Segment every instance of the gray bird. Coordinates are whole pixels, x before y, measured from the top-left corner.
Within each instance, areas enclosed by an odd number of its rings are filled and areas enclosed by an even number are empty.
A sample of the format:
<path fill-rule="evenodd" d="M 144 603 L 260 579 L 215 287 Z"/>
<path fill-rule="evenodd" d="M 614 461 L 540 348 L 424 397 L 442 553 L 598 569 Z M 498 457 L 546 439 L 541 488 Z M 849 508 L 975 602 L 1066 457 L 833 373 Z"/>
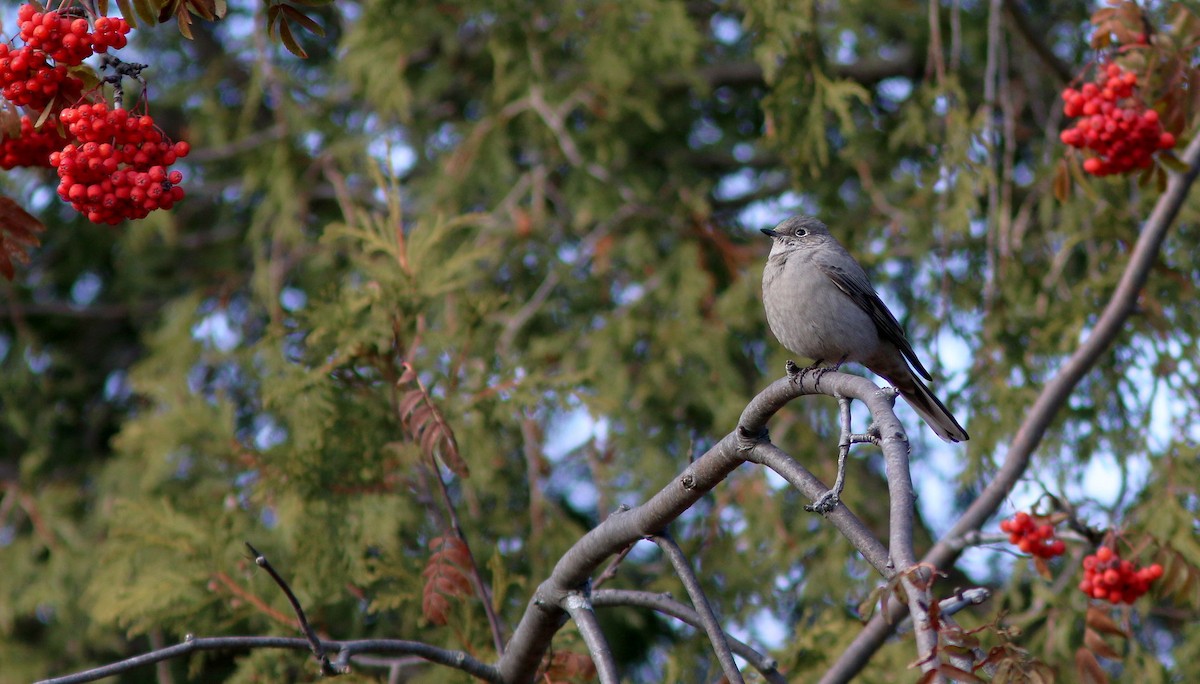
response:
<path fill-rule="evenodd" d="M 927 380 L 932 379 L 913 350 L 896 318 L 880 299 L 861 266 L 830 233 L 825 224 L 813 217 L 795 216 L 764 232 L 774 240 L 763 275 L 763 296 L 768 324 L 776 338 L 791 352 L 814 360 L 814 367 L 827 360 L 838 365 L 848 360 L 859 363 L 889 381 L 941 439 L 951 442 L 967 441 L 969 436 L 941 401 L 922 383 L 913 370 Z"/>

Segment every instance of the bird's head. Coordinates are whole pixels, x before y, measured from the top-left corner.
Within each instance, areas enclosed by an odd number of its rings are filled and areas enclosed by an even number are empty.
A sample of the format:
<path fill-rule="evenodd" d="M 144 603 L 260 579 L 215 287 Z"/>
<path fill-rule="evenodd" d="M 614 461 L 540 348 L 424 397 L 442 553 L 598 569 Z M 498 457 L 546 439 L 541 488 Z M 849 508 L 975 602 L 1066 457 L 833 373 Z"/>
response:
<path fill-rule="evenodd" d="M 805 216 L 793 216 L 780 223 L 773 229 L 761 229 L 761 232 L 773 239 L 772 255 L 789 252 L 817 244 L 829 238 L 830 234 L 826 225 L 815 217 Z"/>

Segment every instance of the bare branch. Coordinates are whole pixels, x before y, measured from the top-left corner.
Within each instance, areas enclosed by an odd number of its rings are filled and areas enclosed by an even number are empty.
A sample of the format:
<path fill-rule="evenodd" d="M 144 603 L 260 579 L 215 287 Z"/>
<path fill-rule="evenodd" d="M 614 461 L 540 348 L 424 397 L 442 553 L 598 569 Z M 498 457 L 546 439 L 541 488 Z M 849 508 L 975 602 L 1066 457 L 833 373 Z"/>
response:
<path fill-rule="evenodd" d="M 835 526 L 882 576 L 888 577 L 892 574 L 887 549 L 861 520 L 842 503 L 825 515 Z M 758 445 L 750 455 L 750 459 L 773 470 L 809 499 L 816 500 L 829 490 L 810 472 L 775 445 L 767 443 Z"/>
<path fill-rule="evenodd" d="M 36 684 L 76 684 L 98 680 L 133 670 L 140 667 L 202 651 L 217 651 L 271 648 L 305 651 L 312 650 L 308 639 L 298 638 L 253 636 L 196 638 L 189 635 L 184 642 L 80 673 L 44 680 Z M 495 666 L 480 661 L 465 652 L 447 650 L 419 642 L 400 640 L 359 640 L 355 641 L 320 641 L 323 650 L 339 652 L 348 657 L 361 653 L 408 655 L 420 657 L 428 661 L 458 669 L 482 680 L 499 684 L 501 680 Z"/>
<path fill-rule="evenodd" d="M 735 662 L 724 632 L 712 607 L 703 591 L 696 576 L 682 550 L 669 533 L 665 531 L 649 538 L 664 552 L 683 584 L 699 616 L 728 682 L 740 684 L 744 681 Z"/>
<path fill-rule="evenodd" d="M 668 594 L 631 590 L 615 590 L 596 590 L 592 597 L 593 607 L 633 606 L 647 608 L 675 618 L 697 629 L 704 629 L 700 615 L 694 610 L 675 600 Z M 735 638 L 725 634 L 726 639 L 734 653 L 743 658 L 763 676 L 771 684 L 787 684 L 787 679 L 778 670 L 777 661 Z"/>
<path fill-rule="evenodd" d="M 591 657 L 596 666 L 601 684 L 618 684 L 619 678 L 613 654 L 601 630 L 590 600 L 583 592 L 574 591 L 568 593 L 564 598 L 561 606 L 570 616 L 575 623 L 588 648 Z"/>
<path fill-rule="evenodd" d="M 269 562 L 266 557 L 248 542 L 243 542 L 253 555 L 256 565 L 264 569 L 282 590 L 292 607 L 298 620 L 300 629 L 305 636 L 315 657 L 320 665 L 321 674 L 328 676 L 346 673 L 334 668 L 326 655 L 318 636 L 309 623 L 299 601 L 288 584 Z"/>
<path fill-rule="evenodd" d="M 860 400 L 870 409 L 887 465 L 887 475 L 892 499 L 890 549 L 877 565 L 888 578 L 895 574 L 895 569 L 913 566 L 912 534 L 914 497 L 908 469 L 908 440 L 893 410 L 894 392 L 881 389 L 865 378 L 833 372 L 821 376 L 819 389 L 816 375 L 778 379 L 752 399 L 744 410 L 737 428 L 688 466 L 682 473 L 643 505 L 613 514 L 568 549 L 548 577 L 534 592 L 498 666 L 504 681 L 528 681 L 533 677 L 551 639 L 567 618 L 560 606 L 568 593 L 580 590 L 601 563 L 630 544 L 662 530 L 744 462 L 752 458 L 762 460 L 771 456 L 766 436 L 766 421 L 791 400 L 806 394 L 842 395 Z M 854 519 L 831 514 L 830 518 L 846 521 Z"/>

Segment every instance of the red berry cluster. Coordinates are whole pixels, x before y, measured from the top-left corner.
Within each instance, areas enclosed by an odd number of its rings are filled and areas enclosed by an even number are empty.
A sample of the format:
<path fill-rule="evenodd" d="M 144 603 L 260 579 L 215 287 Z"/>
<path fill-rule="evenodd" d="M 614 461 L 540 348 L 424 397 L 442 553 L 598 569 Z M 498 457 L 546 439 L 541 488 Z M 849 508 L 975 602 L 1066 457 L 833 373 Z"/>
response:
<path fill-rule="evenodd" d="M 1009 534 L 1009 542 L 1017 546 L 1023 552 L 1041 558 L 1051 558 L 1061 555 L 1065 552 L 1065 545 L 1063 541 L 1056 538 L 1053 525 L 1035 519 L 1034 516 L 1022 511 L 1015 514 L 1013 518 L 1001 521 L 999 529 Z"/>
<path fill-rule="evenodd" d="M 1153 154 L 1159 150 L 1174 148 L 1176 141 L 1174 135 L 1163 131 L 1157 111 L 1147 108 L 1141 97 L 1134 94 L 1138 81 L 1136 73 L 1123 70 L 1118 64 L 1109 64 L 1098 72 L 1094 82 L 1084 83 L 1080 89 L 1068 88 L 1063 91 L 1064 113 L 1070 117 L 1081 117 L 1073 127 L 1063 131 L 1060 136 L 1062 142 L 1070 146 L 1093 151 L 1096 156 L 1085 159 L 1083 167 L 1086 172 L 1098 177 L 1151 167 Z"/>
<path fill-rule="evenodd" d="M 1094 554 L 1086 556 L 1083 561 L 1084 578 L 1079 585 L 1080 590 L 1092 598 L 1108 601 L 1113 604 L 1131 603 L 1147 592 L 1149 584 L 1163 575 L 1163 566 L 1155 563 L 1140 569 L 1131 561 L 1121 559 L 1112 547 L 1102 546 Z"/>
<path fill-rule="evenodd" d="M 108 49 L 119 49 L 125 47 L 127 43 L 126 35 L 130 32 L 131 26 L 122 18 L 98 17 L 94 23 L 94 32 L 91 39 L 91 43 L 94 53 L 99 54 L 107 53 Z"/>
<path fill-rule="evenodd" d="M 166 168 L 191 150 L 187 142 L 169 143 L 149 115 L 136 116 L 123 109 L 110 109 L 104 102 L 63 109 L 59 117 L 77 141 L 50 155 L 49 162 L 57 168 L 60 179 L 58 194 L 92 222 L 114 224 L 130 218 L 142 218 L 155 209 L 168 209 L 184 197 L 181 171 Z"/>
<path fill-rule="evenodd" d="M 46 52 L 27 46 L 13 50 L 7 43 L 0 43 L 0 91 L 7 100 L 18 106 L 26 106 L 40 111 L 61 93 L 64 100 L 79 98 L 84 83 L 68 73 L 67 66 L 60 64 L 50 65 Z"/>
<path fill-rule="evenodd" d="M 68 2 L 65 9 L 44 12 L 30 2 L 18 8 L 19 37 L 26 44 L 18 49 L 0 41 L 0 91 L 14 105 L 32 110 L 20 119 L 19 132 L 15 116 L 4 125 L 11 132 L 0 138 L 0 166 L 7 169 L 19 166 L 48 166 L 58 168 L 60 196 L 92 222 L 114 224 L 129 218 L 142 218 L 155 209 L 167 209 L 183 198 L 182 173 L 168 167 L 189 152 L 188 143 L 166 140 L 149 115 L 135 115 L 123 109 L 110 109 L 99 92 L 82 94 L 83 80 L 71 74 L 89 56 L 125 47 L 130 26 L 123 18 L 94 17 L 94 10 Z M 40 128 L 33 127 L 34 118 L 43 121 Z"/>
<path fill-rule="evenodd" d="M 35 129 L 30 116 L 20 116 L 20 133 L 11 137 L 7 135 L 0 138 L 0 167 L 6 170 L 21 166 L 28 167 L 42 166 L 50 168 L 49 155 L 67 144 L 68 140 L 60 134 L 56 127 L 43 126 L 40 130 Z"/>

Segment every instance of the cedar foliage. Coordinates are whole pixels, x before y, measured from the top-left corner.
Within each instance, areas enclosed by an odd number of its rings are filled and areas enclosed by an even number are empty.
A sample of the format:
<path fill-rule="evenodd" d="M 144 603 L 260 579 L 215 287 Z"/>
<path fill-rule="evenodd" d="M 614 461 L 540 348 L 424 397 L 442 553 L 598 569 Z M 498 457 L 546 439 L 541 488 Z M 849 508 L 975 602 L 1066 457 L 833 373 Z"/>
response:
<path fill-rule="evenodd" d="M 970 425 L 968 446 L 944 452 L 909 414 L 918 461 L 938 452 L 959 465 L 957 509 L 987 477 L 1038 389 L 1087 331 L 1110 292 L 1156 191 L 1123 180 L 1087 181 L 1055 199 L 1061 80 L 1029 41 L 1039 40 L 1073 71 L 1094 58 L 1084 27 L 1093 3 L 1002 3 L 1038 35 L 1007 18 L 1001 27 L 997 103 L 983 101 L 988 57 L 988 3 L 947 3 L 930 22 L 910 2 L 722 3 L 673 1 L 485 3 L 364 0 L 304 9 L 325 35 L 287 30 L 307 60 L 256 33 L 267 9 L 235 3 L 222 23 L 190 22 L 191 41 L 147 26 L 133 35 L 149 56 L 154 114 L 192 144 L 189 199 L 175 210 L 114 231 L 81 224 L 47 196 L 43 175 L 6 174 L 2 187 L 47 226 L 24 266 L 0 303 L 0 682 L 20 682 L 106 663 L 191 634 L 294 634 L 285 600 L 242 550 L 249 539 L 286 575 L 318 632 L 337 638 L 412 638 L 489 657 L 493 648 L 482 606 L 470 592 L 438 481 L 443 481 L 499 615 L 512 628 L 536 585 L 571 543 L 621 504 L 643 501 L 735 422 L 747 399 L 781 372 L 786 355 L 765 329 L 757 285 L 766 245 L 753 229 L 788 210 L 820 214 L 869 269 L 927 358 L 945 358 L 936 390 Z M 1124 496 L 1114 505 L 1076 500 L 1091 525 L 1121 526 L 1170 564 L 1166 586 L 1138 607 L 1136 638 L 1120 641 L 1123 680 L 1198 679 L 1197 584 L 1197 351 L 1198 209 L 1186 205 L 1121 344 L 1088 376 L 1042 446 L 1038 488 L 1078 492 L 1084 465 L 1105 458 Z M 879 584 L 867 565 L 793 493 L 757 469 L 743 468 L 673 526 L 727 626 L 783 625 L 775 654 L 794 681 L 813 681 L 859 630 L 855 607 Z M 1001 610 L 1021 632 L 980 633 L 987 646 L 1047 662 L 1069 680 L 1084 636 L 1082 595 L 1038 577 L 1027 562 L 989 553 L 958 569 L 963 582 L 992 584 L 998 596 L 962 622 L 984 626 Z M 631 681 L 710 681 L 719 675 L 702 637 L 638 609 L 611 609 L 600 616 Z M 309 681 L 319 676 L 301 653 L 261 650 L 250 655 L 210 654 L 169 665 L 179 681 Z M 836 434 L 831 401 L 797 401 L 772 425 L 773 440 L 831 480 Z M 845 500 L 869 524 L 887 528 L 877 456 L 862 449 Z M 683 595 L 661 555 L 636 551 L 613 582 Z M 569 626 L 555 638 L 553 668 L 563 678 L 590 674 L 580 638 Z M 914 655 L 903 640 L 878 653 L 862 682 L 889 681 Z M 462 681 L 466 676 L 427 665 L 411 681 Z M 1155 5 L 1162 27 L 1196 20 Z M 923 509 L 934 520 L 919 536 L 936 538 L 945 510 Z M 381 671 L 360 667 L 347 681 L 381 681 Z M 1086 550 L 1078 546 L 1057 569 L 1068 576 Z M 599 426 L 580 436 L 579 415 Z M 274 9 L 272 32 L 288 22 Z"/>

